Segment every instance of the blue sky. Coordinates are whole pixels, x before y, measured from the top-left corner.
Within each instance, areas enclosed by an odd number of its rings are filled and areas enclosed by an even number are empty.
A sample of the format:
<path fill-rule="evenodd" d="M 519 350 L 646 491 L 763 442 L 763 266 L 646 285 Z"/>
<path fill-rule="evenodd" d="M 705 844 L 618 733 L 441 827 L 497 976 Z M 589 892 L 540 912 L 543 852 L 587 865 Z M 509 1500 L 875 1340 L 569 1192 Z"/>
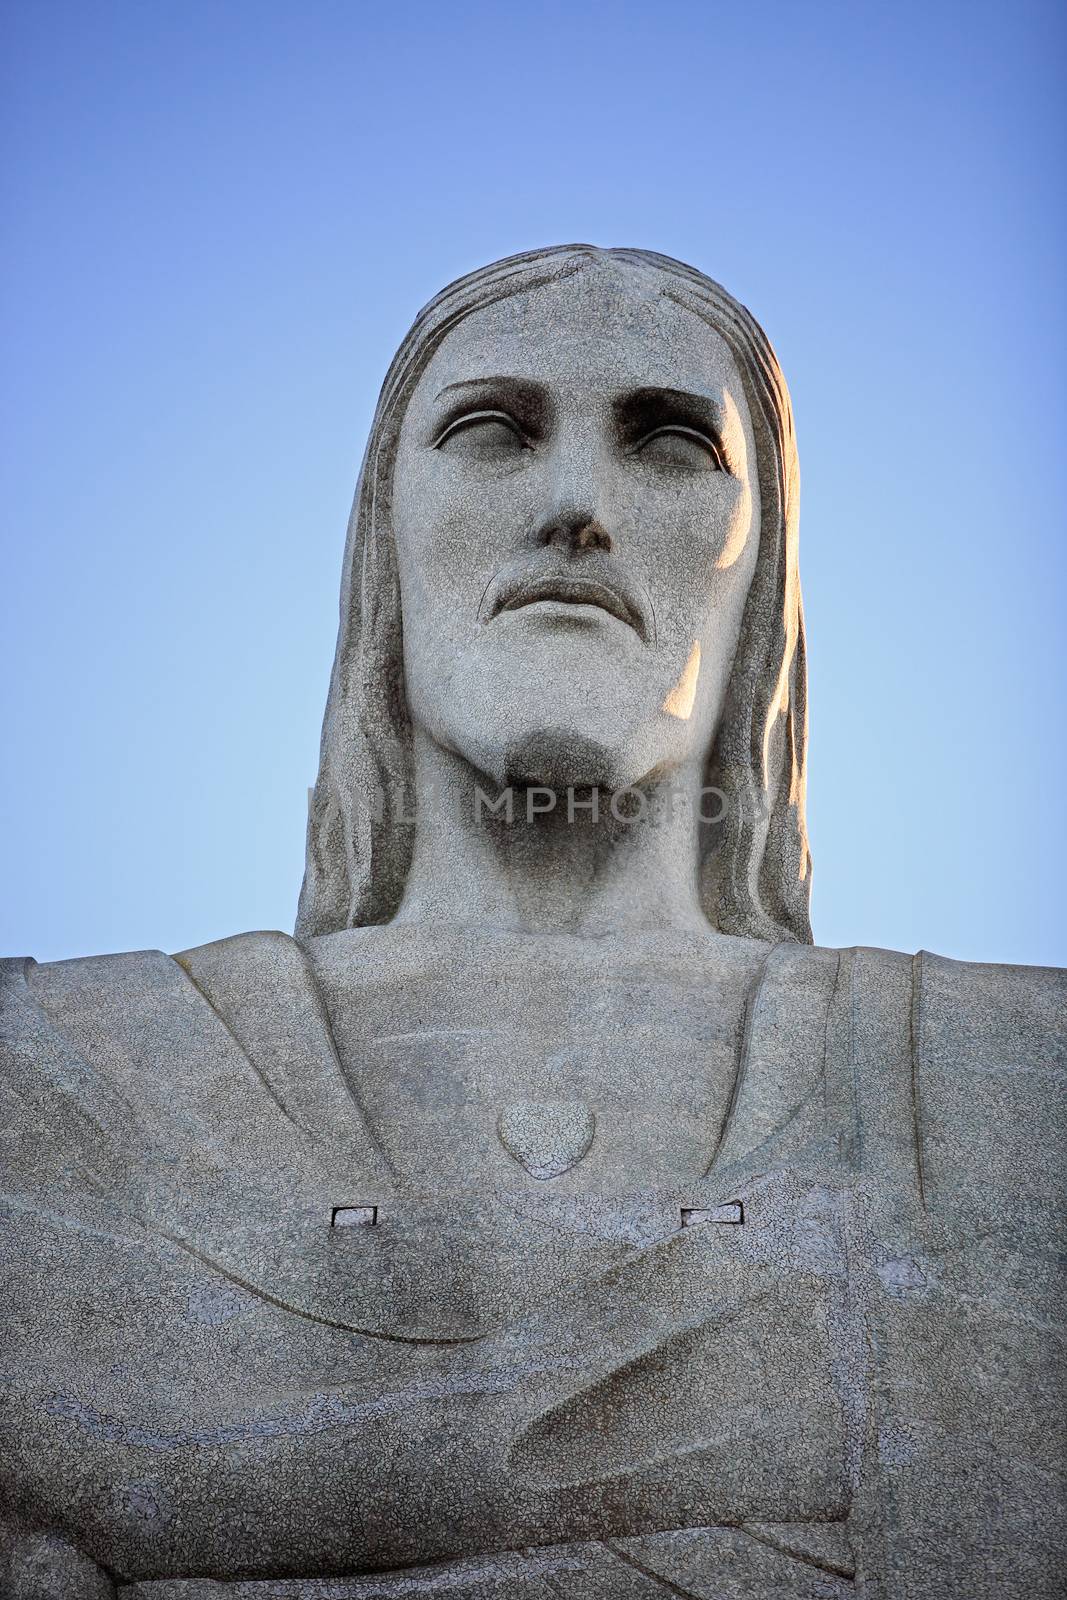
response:
<path fill-rule="evenodd" d="M 801 553 L 811 661 L 810 813 L 818 942 L 930 948 L 960 958 L 1067 964 L 1063 833 L 1064 537 L 1063 103 L 1064 11 L 1054 4 L 631 3 L 362 5 L 356 0 L 23 1 L 3 8 L 3 678 L 1 949 L 45 959 L 136 947 L 176 949 L 251 927 L 291 927 L 303 864 L 304 817 L 332 653 L 344 526 L 376 393 L 391 353 L 420 305 L 453 276 L 514 250 L 573 239 L 656 248 L 701 266 L 754 309 L 777 348 L 796 402 L 803 479 Z"/>

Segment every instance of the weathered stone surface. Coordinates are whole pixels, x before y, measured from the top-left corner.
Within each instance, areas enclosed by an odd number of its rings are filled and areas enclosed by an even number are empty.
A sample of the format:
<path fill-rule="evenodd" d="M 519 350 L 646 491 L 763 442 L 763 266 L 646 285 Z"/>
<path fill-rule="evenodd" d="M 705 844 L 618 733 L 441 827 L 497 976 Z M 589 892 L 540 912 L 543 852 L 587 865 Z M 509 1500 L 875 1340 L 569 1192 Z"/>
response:
<path fill-rule="evenodd" d="M 671 1593 L 713 1600 L 1048 1597 L 1060 1592 L 1063 1485 L 1062 1247 L 1067 974 L 809 944 L 803 811 L 803 639 L 795 577 L 795 464 L 788 400 L 769 349 L 736 303 L 676 263 L 574 250 L 497 264 L 425 312 L 386 382 L 350 533 L 338 654 L 312 817 L 299 938 L 250 933 L 172 957 L 155 952 L 2 969 L 3 1206 L 5 1596 L 80 1600 L 363 1600 L 445 1595 L 455 1600 L 634 1600 Z M 713 825 L 693 815 L 702 787 L 724 803 Z M 485 812 L 503 784 L 514 814 Z"/>
<path fill-rule="evenodd" d="M 751 1021 L 733 1068 L 740 1082 L 717 1158 L 683 1163 L 667 1140 L 643 1145 L 642 1186 L 633 1186 L 626 1146 L 544 1185 L 507 1157 L 486 1114 L 482 1181 L 476 1193 L 451 1173 L 431 1189 L 424 1177 L 439 1125 L 413 1122 L 412 1155 L 375 1143 L 345 1081 L 361 1061 L 365 1105 L 411 1074 L 428 1039 L 350 1035 L 369 998 L 394 982 L 442 1040 L 464 1041 L 455 1069 L 473 1083 L 485 1052 L 517 1040 L 528 1009 L 514 982 L 529 942 L 509 935 L 464 936 L 478 976 L 446 1009 L 436 934 L 403 928 L 353 931 L 299 948 L 278 936 L 247 936 L 173 961 L 156 955 L 11 969 L 8 1013 L 27 1048 L 7 1089 L 38 1099 L 13 1168 L 19 1197 L 9 1214 L 7 1304 L 49 1337 L 25 1344 L 9 1394 L 7 1459 L 33 1504 L 124 1578 L 186 1572 L 308 1576 L 679 1528 L 745 1527 L 761 1547 L 738 1570 L 756 1584 L 768 1526 L 792 1525 L 774 1560 L 831 1527 L 872 1591 L 945 1593 L 993 1591 L 1054 1592 L 1055 1546 L 1048 1487 L 1057 1468 L 1057 1276 L 1047 1237 L 1058 1179 L 1041 1160 L 1060 1101 L 1062 1065 L 1049 1026 L 1065 997 L 1059 974 L 785 946 L 767 952 L 710 934 L 702 941 L 543 939 L 539 990 L 560 1031 L 580 1040 L 588 985 L 599 979 L 603 1039 L 639 1007 L 663 1026 L 748 956 Z M 279 1067 L 273 1003 L 278 994 L 309 1024 L 300 1055 Z M 331 1230 L 332 1207 L 358 1197 L 379 1207 L 376 1226 Z M 681 1210 L 741 1202 L 743 1224 L 681 1227 Z M 969 1038 L 950 1021 L 982 993 L 988 1014 Z M 969 1112 L 996 1080 L 1005 1085 L 1000 1114 Z M 350 982 L 339 984 L 338 945 L 348 948 Z M 245 1020 L 225 1000 L 239 985 Z M 718 1075 L 710 1038 L 705 1077 Z"/>

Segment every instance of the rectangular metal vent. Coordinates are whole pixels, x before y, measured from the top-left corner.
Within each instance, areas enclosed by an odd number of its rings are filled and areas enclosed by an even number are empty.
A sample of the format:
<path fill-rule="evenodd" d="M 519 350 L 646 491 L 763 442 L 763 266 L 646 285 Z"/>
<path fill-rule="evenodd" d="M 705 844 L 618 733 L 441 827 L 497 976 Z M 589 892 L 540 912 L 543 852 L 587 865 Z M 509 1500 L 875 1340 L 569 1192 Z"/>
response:
<path fill-rule="evenodd" d="M 686 1227 L 709 1222 L 724 1225 L 739 1225 L 744 1223 L 743 1203 L 739 1201 L 725 1202 L 711 1209 L 693 1208 L 681 1208 L 681 1226 Z"/>
<path fill-rule="evenodd" d="M 378 1207 L 374 1205 L 349 1205 L 333 1207 L 331 1214 L 331 1227 L 337 1228 L 376 1225 L 378 1218 Z"/>

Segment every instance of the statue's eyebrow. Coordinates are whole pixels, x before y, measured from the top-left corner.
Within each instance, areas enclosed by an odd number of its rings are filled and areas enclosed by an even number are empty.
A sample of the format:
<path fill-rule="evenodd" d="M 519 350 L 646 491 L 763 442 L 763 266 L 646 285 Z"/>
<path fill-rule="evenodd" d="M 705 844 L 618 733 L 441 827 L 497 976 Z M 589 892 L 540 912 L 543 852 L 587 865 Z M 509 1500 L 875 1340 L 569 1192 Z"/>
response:
<path fill-rule="evenodd" d="M 619 396 L 612 405 L 617 425 L 625 436 L 635 438 L 672 422 L 702 430 L 722 449 L 727 420 L 724 408 L 711 395 L 665 387 L 644 387 Z"/>
<path fill-rule="evenodd" d="M 447 384 L 435 395 L 435 402 L 469 400 L 476 397 L 483 405 L 491 406 L 494 402 L 514 413 L 518 421 L 531 430 L 543 429 L 550 417 L 551 405 L 547 391 L 537 382 L 506 375 L 488 375 Z"/>

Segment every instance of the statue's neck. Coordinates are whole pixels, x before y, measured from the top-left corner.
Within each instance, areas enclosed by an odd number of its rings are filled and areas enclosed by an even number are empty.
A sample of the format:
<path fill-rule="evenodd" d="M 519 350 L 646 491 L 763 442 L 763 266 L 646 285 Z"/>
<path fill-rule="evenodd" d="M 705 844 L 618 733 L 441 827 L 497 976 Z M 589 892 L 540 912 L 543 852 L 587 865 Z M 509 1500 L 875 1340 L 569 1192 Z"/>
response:
<path fill-rule="evenodd" d="M 708 931 L 697 890 L 697 839 L 700 775 L 675 773 L 667 780 L 616 796 L 607 791 L 559 791 L 515 787 L 502 791 L 459 757 L 415 733 L 415 839 L 412 864 L 397 920 L 497 927 L 526 932 L 564 932 L 591 937 L 641 928 L 668 928 L 686 932 Z"/>

